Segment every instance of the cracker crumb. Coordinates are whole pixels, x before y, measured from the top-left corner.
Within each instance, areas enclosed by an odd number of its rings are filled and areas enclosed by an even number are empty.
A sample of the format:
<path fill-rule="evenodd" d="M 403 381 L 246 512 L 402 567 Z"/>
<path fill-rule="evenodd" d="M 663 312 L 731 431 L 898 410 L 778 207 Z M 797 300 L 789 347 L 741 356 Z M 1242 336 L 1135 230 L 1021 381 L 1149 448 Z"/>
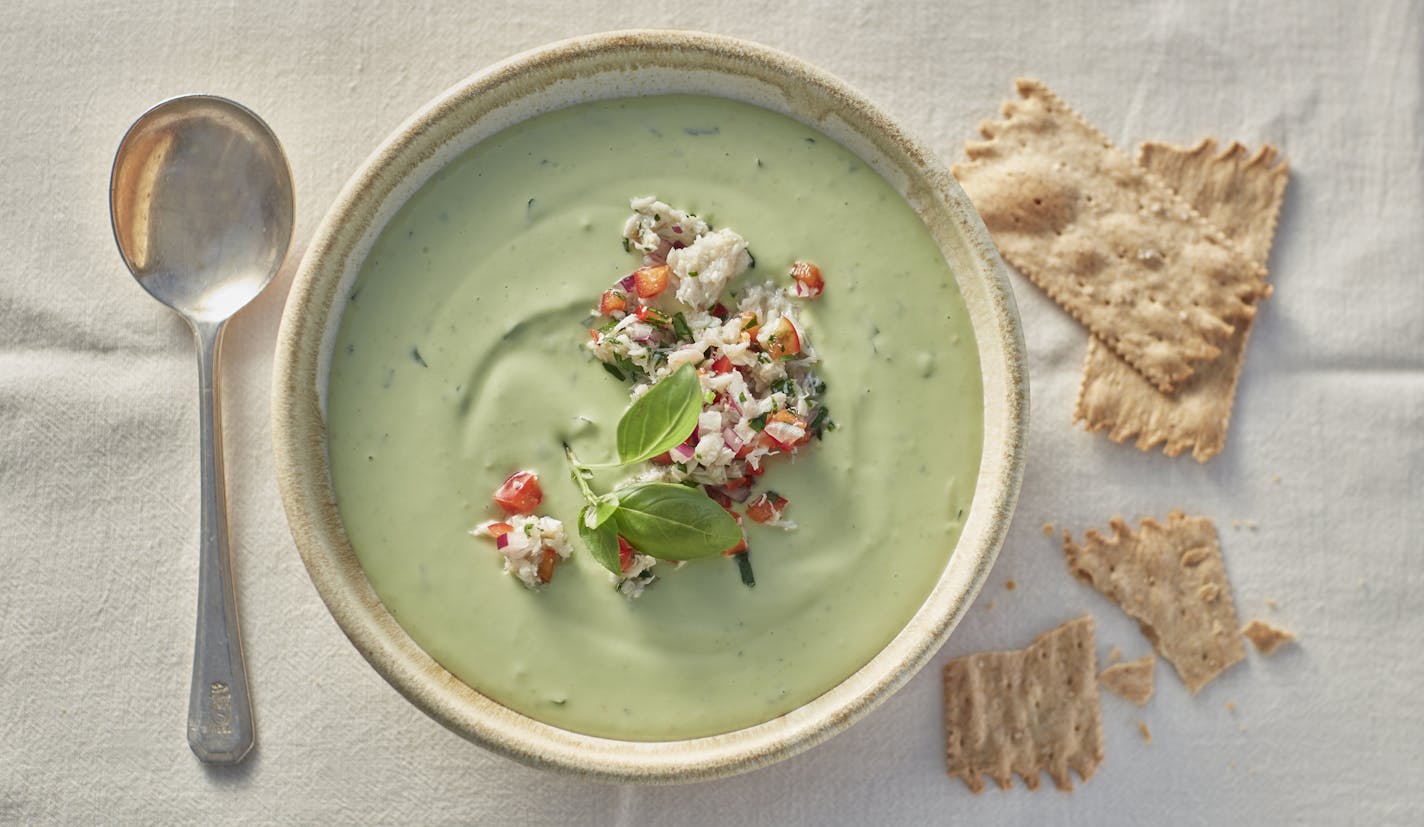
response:
<path fill-rule="evenodd" d="M 1006 590 L 1011 591 L 1015 590 L 1017 586 L 1016 582 L 1012 579 L 1010 579 L 1005 582 L 1004 586 Z"/>
<path fill-rule="evenodd" d="M 1143 721 L 1138 721 L 1138 728 L 1141 736 L 1146 744 L 1152 744 L 1152 736 L 1147 724 Z"/>
<path fill-rule="evenodd" d="M 1116 663 L 1121 660 L 1122 656 L 1119 646 L 1113 645 L 1110 650 L 1108 656 L 1109 663 Z"/>
<path fill-rule="evenodd" d="M 985 612 L 992 611 L 995 607 L 995 600 L 990 600 L 984 607 Z"/>
<path fill-rule="evenodd" d="M 1271 655 L 1281 647 L 1294 639 L 1294 635 L 1288 631 L 1271 625 L 1259 619 L 1253 619 L 1242 630 L 1241 634 L 1251 641 L 1255 648 L 1264 655 Z"/>
<path fill-rule="evenodd" d="M 1273 611 L 1279 609 L 1279 604 L 1277 600 L 1273 598 L 1264 598 L 1264 602 L 1267 607 Z"/>
<path fill-rule="evenodd" d="M 1085 615 L 1043 634 L 1022 650 L 972 654 L 949 661 L 943 671 L 948 775 L 961 778 L 974 793 L 982 791 L 986 774 L 1005 790 L 1012 785 L 1012 776 L 1017 773 L 1029 789 L 1037 789 L 1041 772 L 1047 771 L 1059 789 L 1072 790 L 1071 769 L 1084 781 L 1090 780 L 1104 756 L 1097 685 L 1093 618 Z"/>
<path fill-rule="evenodd" d="M 1141 707 L 1145 706 L 1153 694 L 1154 684 L 1155 658 L 1151 653 L 1141 658 L 1128 662 L 1111 665 L 1098 675 L 1098 681 L 1102 687 Z"/>
<path fill-rule="evenodd" d="M 1271 477 L 1271 482 L 1277 484 L 1281 483 L 1282 479 L 1281 474 L 1273 474 Z"/>
<path fill-rule="evenodd" d="M 1049 537 L 1053 536 L 1055 529 L 1054 524 L 1050 522 L 1045 522 L 1042 527 L 1042 531 L 1044 535 Z"/>
<path fill-rule="evenodd" d="M 1235 702 L 1229 700 L 1225 703 L 1225 707 L 1229 713 L 1235 714 L 1237 708 Z"/>

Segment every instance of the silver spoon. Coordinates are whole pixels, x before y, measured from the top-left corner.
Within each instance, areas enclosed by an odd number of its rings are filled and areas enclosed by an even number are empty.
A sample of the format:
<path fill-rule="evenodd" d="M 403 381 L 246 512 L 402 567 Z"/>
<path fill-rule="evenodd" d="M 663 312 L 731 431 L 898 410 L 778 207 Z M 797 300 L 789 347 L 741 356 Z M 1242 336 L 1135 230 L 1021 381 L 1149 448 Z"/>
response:
<path fill-rule="evenodd" d="M 278 272 L 290 245 L 294 212 L 293 187 L 288 163 L 276 136 L 258 116 L 235 102 L 209 95 L 175 97 L 150 109 L 128 129 L 115 156 L 110 185 L 111 218 L 118 247 L 130 271 L 147 292 L 186 319 L 198 342 L 200 388 L 201 534 L 199 601 L 187 736 L 193 752 L 204 762 L 230 764 L 243 760 L 254 742 L 254 728 L 231 573 L 220 416 L 219 356 L 225 321 L 259 294 Z"/>

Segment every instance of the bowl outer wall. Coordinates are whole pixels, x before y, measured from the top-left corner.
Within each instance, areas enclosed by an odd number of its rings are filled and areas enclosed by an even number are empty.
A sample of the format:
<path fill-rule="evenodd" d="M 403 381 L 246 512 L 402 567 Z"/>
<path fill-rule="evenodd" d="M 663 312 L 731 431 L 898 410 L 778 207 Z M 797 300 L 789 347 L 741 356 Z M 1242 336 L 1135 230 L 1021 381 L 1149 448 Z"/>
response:
<path fill-rule="evenodd" d="M 839 80 L 781 52 L 739 40 L 694 32 L 632 31 L 575 38 L 514 56 L 457 84 L 415 114 L 376 150 L 344 188 L 310 243 L 291 290 L 279 332 L 273 391 L 274 454 L 279 483 L 294 539 L 314 585 L 343 631 L 372 666 L 411 702 L 456 733 L 516 760 L 600 780 L 657 783 L 703 780 L 747 771 L 793 755 L 839 732 L 887 698 L 932 657 L 973 602 L 1007 533 L 1022 479 L 1029 396 L 1022 330 L 1003 264 L 979 216 L 946 168 L 870 103 Z M 600 738 L 557 728 L 515 712 L 479 693 L 440 666 L 414 642 L 378 599 L 349 544 L 334 498 L 326 449 L 324 412 L 327 368 L 344 301 L 370 247 L 391 216 L 439 169 L 483 138 L 538 114 L 593 99 L 665 93 L 709 94 L 747 101 L 793 117 L 841 142 L 888 180 L 919 214 L 947 259 L 969 310 L 984 378 L 983 456 L 968 519 L 944 573 L 911 621 L 871 661 L 823 695 L 775 719 L 734 732 L 694 739 L 652 742 Z"/>

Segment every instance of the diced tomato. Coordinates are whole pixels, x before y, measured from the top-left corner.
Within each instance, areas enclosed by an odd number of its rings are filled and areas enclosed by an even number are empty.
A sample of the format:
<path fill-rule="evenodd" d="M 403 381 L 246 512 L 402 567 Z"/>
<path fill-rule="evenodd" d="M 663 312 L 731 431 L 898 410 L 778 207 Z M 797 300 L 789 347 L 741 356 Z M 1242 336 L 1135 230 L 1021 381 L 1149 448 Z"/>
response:
<path fill-rule="evenodd" d="M 711 308 L 709 312 L 713 316 L 718 319 L 725 320 L 729 318 L 729 311 L 727 307 L 720 302 L 716 302 Z"/>
<path fill-rule="evenodd" d="M 801 344 L 798 332 L 793 324 L 784 317 L 779 317 L 757 335 L 756 339 L 763 348 L 773 359 L 778 360 L 793 357 L 801 352 Z"/>
<path fill-rule="evenodd" d="M 748 547 L 744 528 L 741 538 L 737 544 L 723 552 L 723 556 L 734 556 L 739 553 L 747 551 Z M 729 507 L 723 506 L 727 511 L 735 520 L 740 527 L 743 521 L 741 515 L 737 513 Z"/>
<path fill-rule="evenodd" d="M 733 489 L 751 485 L 751 479 L 745 476 L 728 479 L 723 485 L 724 488 L 729 489 Z"/>
<path fill-rule="evenodd" d="M 509 514 L 530 514 L 542 501 L 542 491 L 536 474 L 531 471 L 519 471 L 510 475 L 494 494 L 494 501 L 502 510 Z"/>
<path fill-rule="evenodd" d="M 507 523 L 501 522 L 492 522 L 484 526 L 492 538 L 498 538 L 505 534 L 509 533 L 513 530 L 512 526 Z"/>
<path fill-rule="evenodd" d="M 670 268 L 666 265 L 643 267 L 633 273 L 636 294 L 642 298 L 650 298 L 663 292 L 668 287 Z"/>
<path fill-rule="evenodd" d="M 716 374 L 726 374 L 731 372 L 734 368 L 727 355 L 722 355 L 712 362 L 711 369 Z"/>
<path fill-rule="evenodd" d="M 539 580 L 543 583 L 548 583 L 551 581 L 555 567 L 559 560 L 557 553 L 554 549 L 546 547 L 542 550 L 542 555 L 538 564 L 537 573 Z"/>
<path fill-rule="evenodd" d="M 786 499 L 773 492 L 767 492 L 760 495 L 747 506 L 746 513 L 749 518 L 755 522 L 763 524 L 779 520 L 782 512 L 788 503 Z"/>
<path fill-rule="evenodd" d="M 762 437 L 770 442 L 780 450 L 788 450 L 809 441 L 811 437 L 805 420 L 789 411 L 782 409 L 771 414 L 768 419 L 768 426 L 778 423 L 775 427 L 768 427 L 763 430 Z M 794 429 L 799 429 L 799 434 L 795 433 Z M 791 430 L 794 435 L 786 433 Z"/>
<path fill-rule="evenodd" d="M 633 563 L 633 557 L 637 550 L 621 536 L 618 536 L 620 571 L 627 572 Z"/>
<path fill-rule="evenodd" d="M 671 465 L 673 462 L 670 452 L 663 452 L 663 453 L 653 457 L 648 461 L 658 465 Z"/>
<path fill-rule="evenodd" d="M 610 315 L 615 312 L 626 311 L 627 307 L 627 296 L 619 291 L 609 290 L 603 293 L 600 299 L 599 308 L 600 315 Z"/>
<path fill-rule="evenodd" d="M 824 281 L 820 270 L 816 265 L 802 261 L 797 261 L 792 264 L 790 274 L 796 283 L 794 291 L 797 296 L 808 298 L 813 298 L 820 295 L 824 288 Z"/>
<path fill-rule="evenodd" d="M 595 344 L 599 343 L 601 339 L 601 335 L 599 331 L 591 328 L 589 331 L 592 340 Z"/>

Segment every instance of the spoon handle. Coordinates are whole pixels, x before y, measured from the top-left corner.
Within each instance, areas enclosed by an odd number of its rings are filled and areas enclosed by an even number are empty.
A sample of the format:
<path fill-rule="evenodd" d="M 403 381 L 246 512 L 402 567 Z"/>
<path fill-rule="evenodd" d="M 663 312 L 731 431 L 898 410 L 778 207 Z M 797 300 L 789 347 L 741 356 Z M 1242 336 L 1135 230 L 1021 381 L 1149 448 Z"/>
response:
<path fill-rule="evenodd" d="M 190 747 L 201 761 L 217 764 L 234 764 L 242 761 L 254 743 L 254 726 L 241 643 L 229 546 L 221 424 L 218 359 L 224 325 L 220 322 L 194 324 L 198 347 L 200 387 L 201 518 L 201 534 L 199 600 L 187 730 Z"/>

